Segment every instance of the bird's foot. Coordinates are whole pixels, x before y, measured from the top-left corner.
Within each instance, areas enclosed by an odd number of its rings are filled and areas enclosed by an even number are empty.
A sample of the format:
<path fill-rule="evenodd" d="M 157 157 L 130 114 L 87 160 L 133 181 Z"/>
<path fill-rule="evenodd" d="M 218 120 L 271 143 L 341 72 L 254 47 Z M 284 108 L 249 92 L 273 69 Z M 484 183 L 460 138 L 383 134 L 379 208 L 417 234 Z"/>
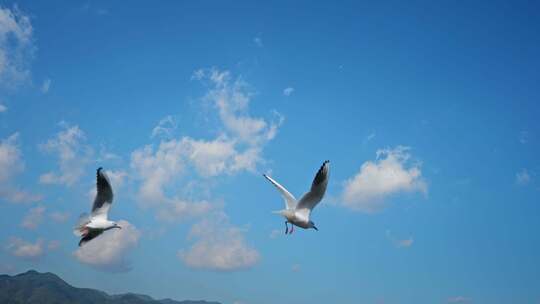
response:
<path fill-rule="evenodd" d="M 288 234 L 289 230 L 287 222 L 285 222 L 286 230 L 285 229 L 285 234 Z"/>

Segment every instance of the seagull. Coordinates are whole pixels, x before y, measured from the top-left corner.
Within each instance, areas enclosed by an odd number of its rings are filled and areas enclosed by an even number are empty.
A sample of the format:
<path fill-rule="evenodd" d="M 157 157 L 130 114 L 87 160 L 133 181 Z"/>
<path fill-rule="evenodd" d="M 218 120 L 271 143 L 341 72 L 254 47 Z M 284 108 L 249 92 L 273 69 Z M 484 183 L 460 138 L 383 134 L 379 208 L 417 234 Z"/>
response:
<path fill-rule="evenodd" d="M 81 217 L 77 226 L 74 231 L 75 235 L 82 238 L 81 239 L 78 246 L 81 246 L 100 235 L 105 231 L 116 228 L 121 229 L 121 228 L 116 222 L 108 220 L 108 213 L 113 201 L 113 191 L 108 177 L 101 167 L 97 169 L 97 183 L 96 181 L 97 193 L 92 208 L 90 216 L 86 214 L 81 215 Z"/>
<path fill-rule="evenodd" d="M 265 174 L 262 175 L 271 182 L 279 191 L 285 202 L 285 209 L 273 212 L 281 215 L 286 218 L 285 225 L 286 227 L 285 234 L 293 234 L 295 225 L 302 228 L 307 229 L 312 228 L 318 231 L 318 229 L 310 218 L 311 211 L 322 199 L 325 193 L 327 187 L 329 176 L 329 167 L 330 163 L 327 159 L 319 169 L 313 181 L 310 191 L 308 192 L 298 201 L 295 198 L 289 191 L 272 178 Z M 289 231 L 288 223 L 292 224 Z"/>

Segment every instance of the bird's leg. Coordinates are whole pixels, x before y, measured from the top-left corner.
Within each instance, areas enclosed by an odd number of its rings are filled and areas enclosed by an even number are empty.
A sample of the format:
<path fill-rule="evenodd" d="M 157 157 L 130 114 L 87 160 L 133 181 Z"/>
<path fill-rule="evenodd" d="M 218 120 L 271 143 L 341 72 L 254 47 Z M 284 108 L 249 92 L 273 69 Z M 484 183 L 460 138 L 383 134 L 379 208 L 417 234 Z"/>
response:
<path fill-rule="evenodd" d="M 291 235 L 294 231 L 294 226 L 295 225 L 291 224 L 291 229 L 290 233 Z"/>
<path fill-rule="evenodd" d="M 285 221 L 286 231 L 285 229 L 285 234 L 288 234 L 288 226 L 287 221 Z"/>

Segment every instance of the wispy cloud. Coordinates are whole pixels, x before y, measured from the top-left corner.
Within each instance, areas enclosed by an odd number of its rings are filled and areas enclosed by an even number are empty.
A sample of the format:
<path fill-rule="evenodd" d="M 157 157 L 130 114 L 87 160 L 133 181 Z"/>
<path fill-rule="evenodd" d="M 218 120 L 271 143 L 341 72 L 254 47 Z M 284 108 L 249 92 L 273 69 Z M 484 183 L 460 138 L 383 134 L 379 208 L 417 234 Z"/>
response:
<path fill-rule="evenodd" d="M 11 202 L 17 203 L 22 202 L 35 202 L 41 200 L 41 196 L 30 193 L 24 190 L 19 189 L 15 184 L 15 177 L 24 171 L 25 164 L 22 158 L 22 154 L 19 148 L 19 134 L 15 133 L 7 138 L 0 141 L 0 198 L 3 198 Z"/>
<path fill-rule="evenodd" d="M 39 239 L 34 242 L 36 243 L 29 242 L 17 237 L 11 237 L 6 247 L 7 251 L 13 256 L 28 260 L 36 260 L 40 258 L 45 255 L 45 250 L 44 245 L 45 243 L 43 239 Z"/>
<path fill-rule="evenodd" d="M 0 113 L 6 112 L 8 109 L 5 105 L 1 104 L 0 105 Z"/>
<path fill-rule="evenodd" d="M 18 85 L 27 80 L 30 75 L 30 62 L 33 57 L 35 48 L 33 44 L 33 28 L 29 17 L 25 15 L 16 5 L 11 8 L 0 7 L 0 85 L 6 87 L 13 87 Z"/>
<path fill-rule="evenodd" d="M 138 229 L 127 221 L 122 220 L 117 223 L 123 229 L 114 229 L 106 232 L 89 242 L 78 248 L 74 253 L 75 258 L 80 262 L 102 271 L 109 272 L 125 272 L 131 270 L 131 265 L 128 259 L 129 253 L 138 245 L 141 233 Z"/>
<path fill-rule="evenodd" d="M 253 40 L 254 44 L 258 47 L 263 47 L 263 42 L 261 37 L 260 36 L 256 36 Z"/>
<path fill-rule="evenodd" d="M 58 159 L 59 172 L 55 172 L 51 171 L 41 175 L 39 179 L 40 183 L 45 184 L 61 184 L 70 186 L 77 182 L 85 170 L 85 166 L 89 163 L 91 155 L 93 154 L 92 150 L 85 142 L 86 138 L 84 132 L 76 125 L 72 126 L 62 121 L 59 125 L 64 129 L 51 138 L 46 143 L 39 145 L 44 152 L 55 154 Z"/>
<path fill-rule="evenodd" d="M 63 212 L 55 211 L 50 213 L 49 212 L 49 217 L 54 221 L 58 223 L 63 223 L 67 221 L 70 217 L 70 213 L 68 212 Z"/>
<path fill-rule="evenodd" d="M 51 84 L 52 80 L 48 78 L 43 81 L 43 82 L 40 89 L 43 94 L 47 94 L 49 91 Z"/>
<path fill-rule="evenodd" d="M 175 118 L 171 115 L 167 115 L 167 116 L 161 119 L 158 124 L 152 131 L 151 137 L 153 138 L 158 137 L 168 139 L 172 138 L 174 134 L 174 131 L 177 129 L 178 125 Z"/>
<path fill-rule="evenodd" d="M 269 237 L 272 239 L 274 239 L 278 237 L 283 234 L 283 231 L 276 229 L 274 229 L 270 232 Z"/>
<path fill-rule="evenodd" d="M 23 219 L 21 226 L 27 229 L 31 229 L 31 230 L 35 229 L 40 225 L 43 220 L 44 215 L 46 210 L 46 208 L 42 206 L 38 206 L 30 209 Z"/>
<path fill-rule="evenodd" d="M 411 236 L 407 238 L 403 239 L 398 238 L 393 235 L 388 229 L 386 232 L 387 239 L 396 247 L 399 248 L 407 248 L 412 246 L 414 242 L 414 240 Z"/>
<path fill-rule="evenodd" d="M 519 142 L 522 144 L 527 144 L 529 142 L 529 138 L 530 136 L 528 131 L 521 131 L 519 135 Z"/>
<path fill-rule="evenodd" d="M 376 133 L 374 132 L 370 133 L 368 136 L 367 135 L 363 141 L 363 144 L 366 144 L 372 140 L 376 137 Z"/>
<path fill-rule="evenodd" d="M 296 90 L 292 87 L 288 87 L 283 90 L 283 95 L 288 96 L 292 95 L 292 93 Z"/>
<path fill-rule="evenodd" d="M 516 173 L 515 180 L 516 184 L 524 186 L 525 185 L 529 184 L 531 180 L 531 177 L 527 169 L 522 169 L 520 172 Z"/>
<path fill-rule="evenodd" d="M 447 299 L 447 303 L 470 303 L 472 302 L 470 298 L 462 296 L 455 296 L 457 297 L 452 297 Z"/>
<path fill-rule="evenodd" d="M 422 176 L 421 168 L 419 164 L 409 164 L 410 154 L 410 147 L 399 146 L 393 149 L 382 149 L 377 151 L 377 157 L 375 161 L 367 161 L 361 167 L 359 172 L 353 177 L 346 181 L 342 197 L 344 206 L 354 210 L 370 213 L 378 211 L 384 208 L 384 198 L 390 195 L 402 192 L 416 192 L 427 193 L 427 185 Z"/>

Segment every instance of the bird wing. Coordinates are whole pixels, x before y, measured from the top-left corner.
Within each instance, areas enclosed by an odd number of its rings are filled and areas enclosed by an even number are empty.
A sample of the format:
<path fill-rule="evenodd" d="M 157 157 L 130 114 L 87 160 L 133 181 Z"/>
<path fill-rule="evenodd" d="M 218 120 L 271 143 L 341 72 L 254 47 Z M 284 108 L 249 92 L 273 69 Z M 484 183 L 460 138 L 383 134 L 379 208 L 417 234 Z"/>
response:
<path fill-rule="evenodd" d="M 84 245 L 86 243 L 97 237 L 103 233 L 105 231 L 101 230 L 89 230 L 86 234 L 82 236 L 81 240 L 79 242 L 79 247 Z"/>
<path fill-rule="evenodd" d="M 318 171 L 313 181 L 310 191 L 305 194 L 299 201 L 296 207 L 297 210 L 306 209 L 310 211 L 321 201 L 325 193 L 327 187 L 329 176 L 329 165 L 330 163 L 327 159 L 322 165 Z"/>
<path fill-rule="evenodd" d="M 286 209 L 295 209 L 296 204 L 297 202 L 295 198 L 290 192 L 277 182 L 270 177 L 265 174 L 262 175 L 271 182 L 278 190 L 281 194 L 284 199 L 286 207 Z"/>
<path fill-rule="evenodd" d="M 107 220 L 108 213 L 110 208 L 113 201 L 113 193 L 111 185 L 108 176 L 103 172 L 101 166 L 97 171 L 97 180 L 96 184 L 97 188 L 97 193 L 92 207 L 92 211 L 91 218 L 97 218 Z"/>

